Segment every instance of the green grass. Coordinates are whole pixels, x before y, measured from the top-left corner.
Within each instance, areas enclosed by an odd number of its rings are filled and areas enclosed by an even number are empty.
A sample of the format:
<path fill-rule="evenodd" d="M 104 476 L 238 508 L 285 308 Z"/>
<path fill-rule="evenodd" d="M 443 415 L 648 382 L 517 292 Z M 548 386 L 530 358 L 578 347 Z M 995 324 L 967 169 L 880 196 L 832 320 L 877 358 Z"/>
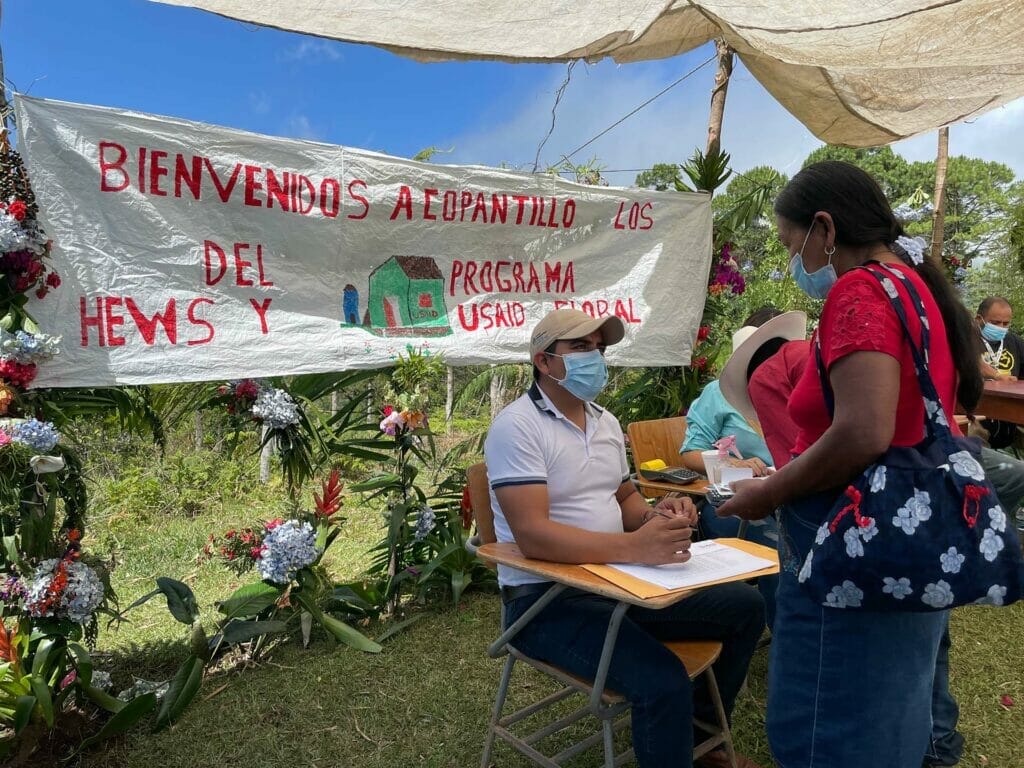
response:
<path fill-rule="evenodd" d="M 459 609 L 435 611 L 388 641 L 382 654 L 373 656 L 335 645 L 319 633 L 306 651 L 294 639 L 277 647 L 260 666 L 223 666 L 209 672 L 197 700 L 176 726 L 155 736 L 143 728 L 84 755 L 83 768 L 132 768 L 243 765 L 255 768 L 353 766 L 376 768 L 411 765 L 460 767 L 477 765 L 502 661 L 487 658 L 486 647 L 498 634 L 499 599 L 491 594 L 469 594 Z M 962 766 L 1020 766 L 1024 752 L 1024 667 L 1020 639 L 1024 634 L 1024 604 L 1005 609 L 962 608 L 953 615 L 952 688 L 962 707 L 961 728 L 968 742 Z M 257 510 L 241 501 L 227 504 L 222 512 L 191 518 L 151 515 L 145 520 L 94 519 L 91 531 L 106 531 L 89 543 L 93 551 L 120 551 L 114 582 L 123 606 L 151 589 L 153 576 L 164 574 L 183 579 L 194 588 L 209 625 L 217 615 L 211 604 L 237 586 L 256 580 L 255 573 L 238 577 L 214 563 L 196 565 L 195 556 L 210 532 L 269 518 L 278 512 L 271 502 Z M 186 653 L 184 626 L 174 623 L 158 599 L 133 613 L 133 623 L 100 635 L 100 665 L 113 669 L 117 683 L 130 683 L 132 674 L 152 680 L 169 677 Z M 738 748 L 767 767 L 771 765 L 764 729 L 767 653 L 761 649 L 754 658 L 746 690 L 737 705 L 734 730 Z M 332 553 L 330 569 L 339 580 L 356 577 L 368 565 L 368 550 L 381 536 L 379 512 L 360 506 L 354 495 L 347 498 L 345 531 Z M 511 706 L 539 698 L 552 687 L 547 679 L 528 669 L 514 676 Z M 506 745 L 497 745 L 493 763 L 503 768 L 529 765 Z M 595 751 L 569 764 L 575 768 L 600 764 Z M 1008 709 L 999 703 L 1005 693 L 1017 703 Z M 372 637 L 381 634 L 383 626 L 363 627 Z"/>

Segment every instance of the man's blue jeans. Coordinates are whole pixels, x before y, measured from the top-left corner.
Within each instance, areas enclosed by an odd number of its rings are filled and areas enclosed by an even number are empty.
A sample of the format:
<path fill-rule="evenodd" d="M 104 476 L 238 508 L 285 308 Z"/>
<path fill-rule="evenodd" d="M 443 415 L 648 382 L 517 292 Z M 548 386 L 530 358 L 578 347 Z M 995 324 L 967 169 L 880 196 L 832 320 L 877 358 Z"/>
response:
<path fill-rule="evenodd" d="M 623 695 L 631 703 L 632 741 L 639 768 L 684 768 L 692 764 L 694 714 L 715 723 L 716 719 L 710 697 L 702 685 L 694 686 L 682 664 L 663 644 L 663 640 L 718 640 L 724 645 L 720 657 L 713 667 L 725 710 L 730 714 L 764 624 L 764 604 L 758 592 L 747 584 L 733 583 L 710 587 L 660 611 L 631 606 L 623 620 L 608 673 L 607 687 Z M 614 601 L 588 593 L 568 589 L 550 604 L 514 638 L 511 644 L 523 653 L 587 679 L 594 679 Z M 541 595 L 542 591 L 507 602 L 505 614 L 506 627 L 524 613 Z"/>

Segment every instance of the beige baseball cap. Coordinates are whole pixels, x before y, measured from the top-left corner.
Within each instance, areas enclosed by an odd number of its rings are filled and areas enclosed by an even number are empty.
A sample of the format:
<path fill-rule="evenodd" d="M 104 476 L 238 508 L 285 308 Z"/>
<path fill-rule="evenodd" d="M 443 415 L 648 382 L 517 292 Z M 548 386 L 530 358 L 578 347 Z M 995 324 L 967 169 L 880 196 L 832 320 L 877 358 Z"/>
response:
<path fill-rule="evenodd" d="M 600 331 L 606 347 L 613 345 L 624 339 L 625 327 L 620 318 L 614 316 L 594 318 L 579 309 L 563 308 L 548 313 L 534 328 L 530 343 L 530 357 L 545 350 L 555 341 L 567 339 L 578 339 L 589 335 L 595 331 Z"/>

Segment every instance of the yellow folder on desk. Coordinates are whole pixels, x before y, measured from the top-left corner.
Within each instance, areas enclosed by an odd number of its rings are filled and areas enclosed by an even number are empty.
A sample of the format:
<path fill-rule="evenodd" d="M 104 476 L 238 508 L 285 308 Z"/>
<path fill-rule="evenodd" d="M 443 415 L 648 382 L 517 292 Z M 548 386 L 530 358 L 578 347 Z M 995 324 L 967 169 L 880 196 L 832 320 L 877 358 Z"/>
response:
<path fill-rule="evenodd" d="M 779 573 L 779 568 L 777 551 L 768 547 L 739 539 L 715 539 L 716 543 L 734 548 L 749 554 L 772 561 L 772 566 L 739 574 L 725 578 L 700 583 L 675 589 L 667 589 L 659 585 L 635 577 L 609 565 L 587 564 L 581 566 L 586 570 L 635 595 L 645 599 L 679 592 L 692 591 L 719 584 L 746 580 Z"/>

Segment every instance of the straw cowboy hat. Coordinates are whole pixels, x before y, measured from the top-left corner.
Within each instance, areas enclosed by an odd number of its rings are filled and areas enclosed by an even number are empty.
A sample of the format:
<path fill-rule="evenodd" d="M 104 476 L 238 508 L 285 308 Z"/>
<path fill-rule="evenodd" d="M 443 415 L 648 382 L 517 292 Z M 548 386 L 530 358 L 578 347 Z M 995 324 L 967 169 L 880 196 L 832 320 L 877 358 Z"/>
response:
<path fill-rule="evenodd" d="M 733 352 L 723 369 L 719 379 L 721 393 L 729 403 L 749 422 L 757 424 L 758 420 L 747 390 L 748 379 L 747 373 L 751 360 L 758 350 L 767 342 L 780 337 L 787 341 L 806 339 L 807 319 L 805 312 L 791 311 L 776 316 L 760 326 L 744 326 L 737 330 L 732 337 Z"/>

